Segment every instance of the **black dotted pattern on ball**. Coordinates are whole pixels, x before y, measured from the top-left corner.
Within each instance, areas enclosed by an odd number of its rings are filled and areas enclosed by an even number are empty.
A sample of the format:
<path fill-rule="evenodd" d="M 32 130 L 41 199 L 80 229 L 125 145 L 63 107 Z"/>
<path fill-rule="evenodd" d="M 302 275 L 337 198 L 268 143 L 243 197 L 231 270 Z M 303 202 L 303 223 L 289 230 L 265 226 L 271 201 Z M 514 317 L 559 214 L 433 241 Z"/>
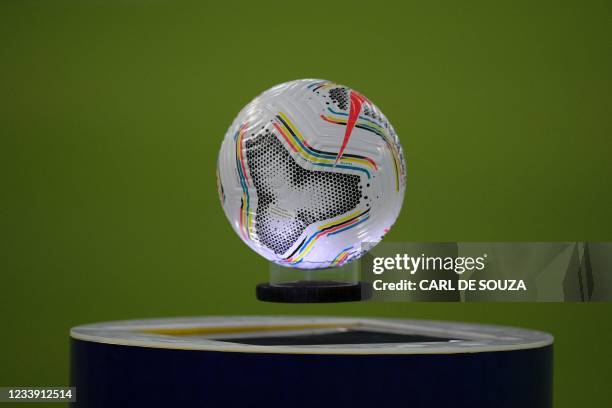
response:
<path fill-rule="evenodd" d="M 362 189 L 359 176 L 355 175 L 305 169 L 296 163 L 280 141 L 269 129 L 264 129 L 256 136 L 246 141 L 246 155 L 249 172 L 257 193 L 257 209 L 255 217 L 255 229 L 259 242 L 278 255 L 282 255 L 295 243 L 306 228 L 313 223 L 339 216 L 356 208 L 362 198 Z M 291 194 L 297 197 L 302 196 L 298 203 L 292 203 L 295 207 L 278 210 L 279 194 Z"/>
<path fill-rule="evenodd" d="M 365 105 L 362 105 L 362 114 L 365 116 L 375 120 L 381 123 L 386 127 L 387 122 L 385 118 L 383 118 L 381 114 L 367 104 L 363 104 Z"/>
<path fill-rule="evenodd" d="M 339 109 L 344 110 L 348 109 L 349 105 L 349 89 L 344 87 L 336 87 L 338 88 L 333 88 L 329 90 L 329 95 L 331 99 L 334 103 Z"/>

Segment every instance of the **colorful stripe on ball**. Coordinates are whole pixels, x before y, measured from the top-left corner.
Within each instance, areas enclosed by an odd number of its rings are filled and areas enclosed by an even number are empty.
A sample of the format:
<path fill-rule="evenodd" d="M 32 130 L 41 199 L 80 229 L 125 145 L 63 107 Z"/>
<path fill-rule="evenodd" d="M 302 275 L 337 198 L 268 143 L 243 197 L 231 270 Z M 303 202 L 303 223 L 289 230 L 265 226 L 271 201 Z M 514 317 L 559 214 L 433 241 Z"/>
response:
<path fill-rule="evenodd" d="M 251 239 L 252 223 L 252 216 L 250 210 L 249 181 L 244 160 L 243 150 L 244 146 L 243 140 L 246 132 L 247 125 L 245 122 L 234 135 L 234 140 L 236 144 L 236 166 L 239 180 L 243 193 L 241 200 L 239 223 L 240 230 L 246 239 Z"/>
<path fill-rule="evenodd" d="M 366 221 L 369 217 L 369 209 L 362 212 L 355 212 L 339 219 L 328 222 L 318 227 L 316 232 L 305 238 L 290 255 L 283 260 L 283 263 L 286 263 L 294 265 L 299 264 L 303 259 L 313 248 L 316 241 L 322 237 L 335 235 L 353 228 Z"/>
<path fill-rule="evenodd" d="M 327 152 L 316 149 L 309 145 L 295 126 L 290 120 L 286 114 L 279 112 L 273 124 L 284 140 L 289 146 L 291 150 L 299 154 L 305 160 L 314 165 L 329 168 L 340 168 L 360 171 L 365 173 L 371 179 L 371 170 L 377 170 L 377 164 L 370 158 L 352 154 L 344 154 L 336 164 L 337 152 Z"/>
<path fill-rule="evenodd" d="M 340 266 L 342 266 L 349 258 L 349 256 L 355 251 L 350 251 L 353 247 L 351 246 L 349 247 L 344 249 L 335 257 L 331 263 L 331 266 L 335 267 Z"/>

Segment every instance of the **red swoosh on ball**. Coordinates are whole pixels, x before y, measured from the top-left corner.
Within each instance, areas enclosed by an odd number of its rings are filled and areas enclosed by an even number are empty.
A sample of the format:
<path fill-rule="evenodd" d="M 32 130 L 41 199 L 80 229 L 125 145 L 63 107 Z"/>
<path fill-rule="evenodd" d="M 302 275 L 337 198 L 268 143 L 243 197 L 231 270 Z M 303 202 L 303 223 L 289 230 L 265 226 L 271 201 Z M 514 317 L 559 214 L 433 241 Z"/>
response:
<path fill-rule="evenodd" d="M 341 158 L 350 138 L 353 129 L 361 111 L 362 104 L 369 101 L 364 96 L 357 92 L 351 89 L 350 94 L 350 105 L 348 121 L 347 121 L 344 138 L 339 152 L 335 161 L 335 165 L 338 161 Z"/>

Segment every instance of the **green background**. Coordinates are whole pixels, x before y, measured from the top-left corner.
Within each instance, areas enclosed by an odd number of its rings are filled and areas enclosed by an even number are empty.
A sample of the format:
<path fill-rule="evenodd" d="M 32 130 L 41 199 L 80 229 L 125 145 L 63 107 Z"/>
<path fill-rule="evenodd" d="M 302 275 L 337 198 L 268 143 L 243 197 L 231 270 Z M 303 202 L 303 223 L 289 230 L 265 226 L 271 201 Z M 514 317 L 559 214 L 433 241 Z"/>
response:
<path fill-rule="evenodd" d="M 254 285 L 267 279 L 268 264 L 240 241 L 224 218 L 215 187 L 215 161 L 220 142 L 234 115 L 253 97 L 273 84 L 304 77 L 319 77 L 343 83 L 362 91 L 384 111 L 399 133 L 407 160 L 408 188 L 402 215 L 387 239 L 391 241 L 612 240 L 611 9 L 610 1 L 356 2 L 269 2 L 135 1 L 1 1 L 0 6 L 0 131 L 1 201 L 0 385 L 65 385 L 68 377 L 68 331 L 71 326 L 94 321 L 165 316 L 228 314 L 316 314 L 391 316 L 510 324 L 547 330 L 556 336 L 555 402 L 557 407 L 610 406 L 611 304 L 506 304 L 360 303 L 329 305 L 284 305 L 260 303 L 254 299 Z"/>

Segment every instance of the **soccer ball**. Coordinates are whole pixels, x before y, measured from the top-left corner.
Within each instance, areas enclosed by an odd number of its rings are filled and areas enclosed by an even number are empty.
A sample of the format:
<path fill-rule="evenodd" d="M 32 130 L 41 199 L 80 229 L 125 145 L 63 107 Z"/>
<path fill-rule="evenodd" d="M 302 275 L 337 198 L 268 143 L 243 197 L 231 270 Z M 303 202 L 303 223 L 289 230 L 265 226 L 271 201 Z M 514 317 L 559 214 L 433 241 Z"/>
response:
<path fill-rule="evenodd" d="M 340 266 L 361 256 L 365 242 L 370 247 L 381 239 L 394 223 L 401 209 L 405 188 L 405 167 L 402 149 L 394 129 L 387 119 L 371 101 L 358 92 L 347 87 L 325 80 L 303 79 L 277 85 L 257 97 L 240 112 L 226 133 L 217 161 L 217 183 L 224 212 L 236 232 L 249 247 L 270 261 L 289 267 L 310 269 Z"/>

